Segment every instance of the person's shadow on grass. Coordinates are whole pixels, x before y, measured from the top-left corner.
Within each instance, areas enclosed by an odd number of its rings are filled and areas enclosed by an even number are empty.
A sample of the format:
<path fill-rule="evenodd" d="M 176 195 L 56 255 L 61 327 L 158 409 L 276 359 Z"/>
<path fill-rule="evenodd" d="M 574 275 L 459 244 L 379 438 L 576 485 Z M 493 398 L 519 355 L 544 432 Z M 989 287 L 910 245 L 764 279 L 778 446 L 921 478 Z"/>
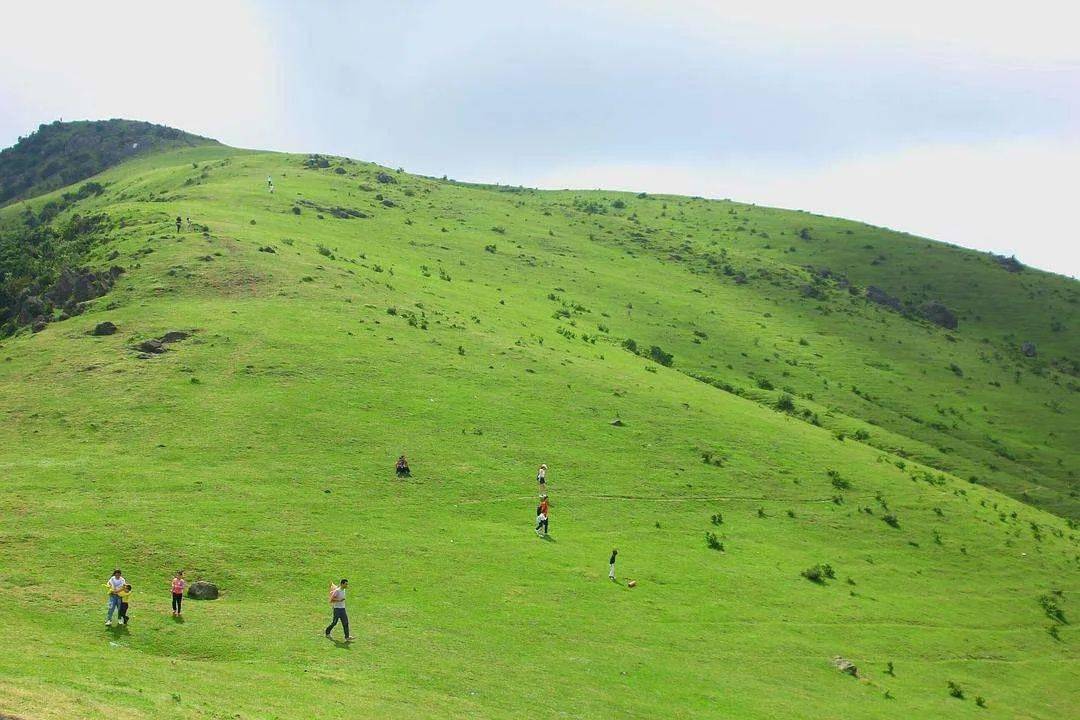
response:
<path fill-rule="evenodd" d="M 172 621 L 176 624 L 181 624 L 185 623 L 185 618 L 181 615 L 172 615 Z"/>
<path fill-rule="evenodd" d="M 351 648 L 354 643 L 341 640 L 328 636 L 327 635 L 327 639 L 331 641 L 338 649 L 351 650 Z"/>
<path fill-rule="evenodd" d="M 106 630 L 114 637 L 127 636 L 131 635 L 127 624 L 117 624 L 109 626 Z"/>

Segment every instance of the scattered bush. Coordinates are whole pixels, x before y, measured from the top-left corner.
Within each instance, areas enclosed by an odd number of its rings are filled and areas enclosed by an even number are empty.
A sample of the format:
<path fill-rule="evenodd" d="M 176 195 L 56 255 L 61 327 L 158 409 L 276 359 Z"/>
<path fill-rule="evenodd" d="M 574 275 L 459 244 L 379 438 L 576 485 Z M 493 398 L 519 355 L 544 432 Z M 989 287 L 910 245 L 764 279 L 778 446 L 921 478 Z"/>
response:
<path fill-rule="evenodd" d="M 987 707 L 985 698 L 981 696 L 976 696 L 975 701 L 976 705 L 981 708 L 985 708 Z"/>
<path fill-rule="evenodd" d="M 623 348 L 633 353 L 638 353 L 638 345 L 635 340 L 631 338 L 627 338 L 621 344 Z"/>
<path fill-rule="evenodd" d="M 835 573 L 831 565 L 827 564 L 817 564 L 801 572 L 801 576 L 817 584 L 825 584 L 827 579 L 835 579 Z"/>
<path fill-rule="evenodd" d="M 672 366 L 673 362 L 673 354 L 666 352 L 659 346 L 654 345 L 650 347 L 649 356 L 652 360 L 666 367 Z"/>
<path fill-rule="evenodd" d="M 885 523 L 894 528 L 899 529 L 900 526 L 899 521 L 896 515 L 891 513 L 888 513 L 884 515 L 883 514 L 882 519 Z"/>
<path fill-rule="evenodd" d="M 300 207 L 298 206 L 293 206 L 291 210 L 294 215 L 300 215 L 302 211 Z"/>
<path fill-rule="evenodd" d="M 789 413 L 795 411 L 795 405 L 792 396 L 785 393 L 780 396 L 776 403 L 776 409 L 780 411 Z"/>
<path fill-rule="evenodd" d="M 839 490 L 848 490 L 852 488 L 852 484 L 847 480 L 841 477 L 838 471 L 834 469 L 829 469 L 827 473 L 833 487 Z"/>
<path fill-rule="evenodd" d="M 613 208 L 618 209 L 626 209 L 626 203 L 621 199 L 615 199 L 611 204 Z"/>
<path fill-rule="evenodd" d="M 722 525 L 723 521 L 722 514 L 718 513 L 714 513 L 710 519 L 712 524 L 716 526 Z"/>
<path fill-rule="evenodd" d="M 1060 594 L 1055 592 L 1054 594 L 1044 594 L 1038 598 L 1039 603 L 1048 618 L 1062 624 L 1068 624 L 1063 611 L 1058 602 L 1055 596 Z"/>
<path fill-rule="evenodd" d="M 715 533 L 706 531 L 705 536 L 706 542 L 709 549 L 720 551 L 724 551 L 724 545 L 718 538 Z"/>
<path fill-rule="evenodd" d="M 327 247 L 319 243 L 317 247 L 317 252 L 324 257 L 333 258 L 333 254 L 331 250 Z"/>
<path fill-rule="evenodd" d="M 756 385 L 759 389 L 766 390 L 770 391 L 775 389 L 773 384 L 767 378 L 763 377 L 757 377 L 756 380 Z"/>
<path fill-rule="evenodd" d="M 484 250 L 489 253 L 495 254 L 497 252 L 497 248 L 495 244 L 488 244 L 490 245 L 485 245 Z"/>
<path fill-rule="evenodd" d="M 395 177 L 385 172 L 379 172 L 376 177 L 376 182 L 383 184 L 396 184 L 397 182 Z"/>
<path fill-rule="evenodd" d="M 964 699 L 964 693 L 960 685 L 952 681 L 948 681 L 948 685 L 949 691 L 950 696 L 959 699 Z"/>

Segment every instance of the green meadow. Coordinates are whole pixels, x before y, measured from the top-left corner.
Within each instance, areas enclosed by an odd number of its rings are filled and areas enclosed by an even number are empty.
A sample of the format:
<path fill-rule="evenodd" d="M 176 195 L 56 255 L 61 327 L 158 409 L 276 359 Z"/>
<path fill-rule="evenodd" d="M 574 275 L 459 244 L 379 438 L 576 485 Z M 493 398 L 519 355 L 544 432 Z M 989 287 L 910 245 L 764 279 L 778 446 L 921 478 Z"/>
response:
<path fill-rule="evenodd" d="M 67 204 L 49 223 L 104 214 L 82 260 L 90 268 L 124 267 L 114 287 L 74 316 L 0 338 L 0 713 L 30 719 L 402 717 L 461 718 L 1066 718 L 1080 706 L 1078 527 L 1080 291 L 1077 281 L 1028 268 L 1013 272 L 988 255 L 854 222 L 727 201 L 595 191 L 548 191 L 458 183 L 340 158 L 250 151 L 208 144 L 138 157 L 93 177 L 104 190 Z M 169 581 L 176 568 L 221 586 L 217 601 L 186 600 L 183 622 L 169 616 Z M 347 576 L 354 643 L 325 639 L 327 584 Z M 116 566 L 134 587 L 130 626 L 106 628 L 103 583 Z M 0 208 L 0 232 L 13 233 L 76 185 Z M 533 534 L 539 463 L 549 464 L 550 538 Z M 189 334 L 158 355 L 135 346 L 172 330 Z M 928 303 L 944 305 L 958 322 L 953 330 L 926 319 Z M 871 285 L 898 301 L 895 309 L 866 299 Z M 392 464 L 406 453 L 414 476 L 398 481 Z M 617 583 L 608 579 L 607 555 L 618 547 Z M 111 336 L 89 334 L 103 320 L 117 325 Z M 836 668 L 836 657 L 855 663 L 857 678 Z"/>

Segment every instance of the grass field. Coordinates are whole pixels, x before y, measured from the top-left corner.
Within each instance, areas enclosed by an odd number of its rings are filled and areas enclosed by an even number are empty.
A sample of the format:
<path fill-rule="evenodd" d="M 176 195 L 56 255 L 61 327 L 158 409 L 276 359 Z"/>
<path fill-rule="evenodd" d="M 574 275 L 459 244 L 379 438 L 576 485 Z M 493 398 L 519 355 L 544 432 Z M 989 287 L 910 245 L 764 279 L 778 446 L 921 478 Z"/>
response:
<path fill-rule="evenodd" d="M 0 712 L 24 718 L 308 718 L 332 712 L 341 717 L 792 718 L 1065 718 L 1080 704 L 1077 636 L 1078 538 L 1077 282 L 1037 271 L 1007 272 L 985 255 L 859 224 L 801 213 L 689 198 L 470 186 L 353 162 L 210 146 L 133 159 L 94 178 L 107 189 L 64 213 L 107 213 L 113 225 L 93 249 L 90 265 L 126 267 L 117 285 L 78 316 L 0 341 L 0 618 L 8 651 L 0 656 Z M 169 617 L 168 581 L 178 566 L 223 588 L 218 601 L 187 601 L 184 623 Z M 866 301 L 871 284 L 915 307 L 939 300 L 960 318 L 954 332 Z M 135 588 L 130 627 L 105 629 L 103 582 L 117 565 Z M 349 606 L 355 644 L 325 640 L 327 582 L 350 578 Z M 550 464 L 551 539 L 533 535 L 537 464 Z M 133 345 L 175 329 L 192 333 L 160 355 L 141 359 Z M 824 562 L 836 576 L 819 585 L 800 573 Z M 393 461 L 405 452 L 414 478 L 394 480 Z M 22 204 L 0 209 L 0 227 L 20 223 Z M 607 556 L 619 547 L 618 584 L 607 580 Z M 835 669 L 834 655 L 856 663 L 859 680 Z M 111 337 L 87 334 L 104 319 L 119 326 Z M 195 224 L 176 232 L 177 214 Z"/>

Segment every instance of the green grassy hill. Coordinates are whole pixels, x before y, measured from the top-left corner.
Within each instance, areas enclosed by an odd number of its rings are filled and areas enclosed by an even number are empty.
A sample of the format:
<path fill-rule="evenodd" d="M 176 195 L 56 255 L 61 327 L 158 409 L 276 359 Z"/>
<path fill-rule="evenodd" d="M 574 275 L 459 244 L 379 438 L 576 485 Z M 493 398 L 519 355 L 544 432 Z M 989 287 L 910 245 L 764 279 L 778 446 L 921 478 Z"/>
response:
<path fill-rule="evenodd" d="M 1063 718 L 1077 706 L 1078 463 L 1078 283 L 988 256 L 848 221 L 723 201 L 601 192 L 550 192 L 439 181 L 345 159 L 202 146 L 135 158 L 79 185 L 0 210 L 0 284 L 25 313 L 11 313 L 0 349 L 0 618 L 9 651 L 0 657 L 0 712 L 27 718 L 99 718 L 520 717 L 533 712 L 560 717 Z M 168 580 L 176 567 L 222 586 L 220 600 L 188 603 L 183 624 L 168 616 Z M 325 641 L 326 582 L 346 575 L 355 644 Z M 117 565 L 135 587 L 131 627 L 104 629 L 103 581 Z M 551 540 L 532 534 L 538 463 L 550 464 Z M 56 288 L 91 271 L 101 286 L 86 300 Z M 189 334 L 155 355 L 136 347 L 173 330 Z M 407 452 L 415 477 L 395 481 L 393 459 Z M 606 579 L 610 549 L 619 547 L 619 584 Z M 858 679 L 835 668 L 837 655 L 858 666 Z M 90 334 L 105 320 L 118 326 L 113 335 Z M 826 564 L 820 583 L 802 573 Z"/>

